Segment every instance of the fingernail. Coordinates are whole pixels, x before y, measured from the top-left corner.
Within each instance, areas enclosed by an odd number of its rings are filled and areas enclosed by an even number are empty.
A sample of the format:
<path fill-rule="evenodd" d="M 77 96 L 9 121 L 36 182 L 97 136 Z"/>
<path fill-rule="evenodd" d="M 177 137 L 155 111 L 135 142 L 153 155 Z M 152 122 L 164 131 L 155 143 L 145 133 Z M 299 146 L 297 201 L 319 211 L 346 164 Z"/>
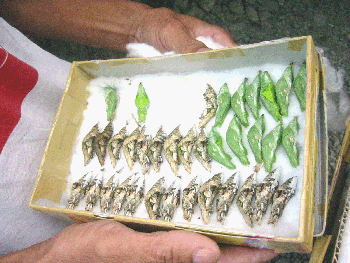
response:
<path fill-rule="evenodd" d="M 217 255 L 210 249 L 202 248 L 197 250 L 196 250 L 193 255 L 193 262 L 196 263 L 213 263 L 217 262 Z"/>

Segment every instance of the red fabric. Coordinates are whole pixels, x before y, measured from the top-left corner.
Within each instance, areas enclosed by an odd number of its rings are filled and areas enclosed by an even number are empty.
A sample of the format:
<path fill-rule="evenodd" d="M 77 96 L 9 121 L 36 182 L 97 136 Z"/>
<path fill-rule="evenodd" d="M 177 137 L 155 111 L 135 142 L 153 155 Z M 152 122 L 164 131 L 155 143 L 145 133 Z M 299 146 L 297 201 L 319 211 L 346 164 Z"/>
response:
<path fill-rule="evenodd" d="M 19 121 L 21 116 L 21 106 L 25 97 L 35 86 L 38 80 L 38 73 L 36 69 L 18 59 L 0 47 L 0 154 L 11 133 Z"/>

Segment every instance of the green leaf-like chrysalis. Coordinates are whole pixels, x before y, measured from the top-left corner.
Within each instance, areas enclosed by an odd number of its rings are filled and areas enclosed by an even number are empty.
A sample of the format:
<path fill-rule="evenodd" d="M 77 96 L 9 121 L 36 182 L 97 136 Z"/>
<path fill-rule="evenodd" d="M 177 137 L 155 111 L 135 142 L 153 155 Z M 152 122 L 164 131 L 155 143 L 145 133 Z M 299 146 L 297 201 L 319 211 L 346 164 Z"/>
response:
<path fill-rule="evenodd" d="M 267 172 L 271 172 L 272 168 L 272 165 L 275 163 L 276 159 L 276 152 L 277 148 L 281 143 L 282 139 L 283 125 L 281 121 L 272 131 L 263 138 L 262 143 L 262 153 L 265 169 Z"/>
<path fill-rule="evenodd" d="M 306 95 L 307 79 L 306 68 L 306 64 L 304 63 L 300 69 L 298 74 L 293 83 L 294 89 L 295 92 L 300 105 L 301 110 L 304 111 L 305 111 L 306 107 Z"/>
<path fill-rule="evenodd" d="M 240 123 L 237 117 L 235 116 L 234 116 L 229 125 L 226 135 L 226 141 L 228 145 L 232 151 L 239 159 L 243 165 L 249 165 L 250 163 L 247 157 L 248 152 L 246 148 L 244 146 L 242 140 L 242 128 Z"/>
<path fill-rule="evenodd" d="M 247 137 L 250 147 L 255 157 L 256 162 L 260 164 L 261 163 L 263 162 L 262 153 L 262 138 L 265 131 L 265 118 L 263 114 L 262 114 L 258 120 L 253 125 L 248 132 Z"/>
<path fill-rule="evenodd" d="M 259 100 L 260 99 L 261 81 L 261 77 L 262 71 L 259 71 L 258 75 L 255 78 L 251 84 L 246 86 L 245 93 L 245 98 L 248 105 L 255 119 L 259 119 L 259 111 L 261 107 Z"/>
<path fill-rule="evenodd" d="M 227 115 L 230 108 L 231 102 L 231 98 L 227 84 L 225 83 L 221 88 L 218 94 L 217 101 L 218 107 L 216 113 L 215 126 L 217 126 L 221 127 Z"/>
<path fill-rule="evenodd" d="M 208 154 L 215 160 L 226 167 L 230 169 L 235 169 L 236 167 L 231 161 L 232 157 L 224 151 L 222 144 L 223 142 L 222 138 L 218 131 L 217 131 L 215 126 L 213 126 L 211 130 L 209 135 L 209 139 L 207 148 L 208 150 Z"/>
<path fill-rule="evenodd" d="M 293 81 L 293 64 L 291 63 L 286 69 L 281 77 L 276 84 L 276 94 L 277 102 L 280 108 L 281 114 L 283 116 L 288 116 L 289 98 L 289 96 Z"/>
<path fill-rule="evenodd" d="M 299 152 L 297 146 L 296 137 L 298 133 L 299 129 L 298 117 L 294 117 L 294 118 L 289 124 L 283 131 L 282 140 L 282 144 L 289 158 L 290 162 L 293 167 L 295 167 L 299 166 Z"/>
<path fill-rule="evenodd" d="M 106 106 L 107 119 L 108 121 L 112 121 L 113 118 L 116 110 L 117 104 L 117 96 L 115 91 L 116 90 L 108 86 L 106 88 L 105 98 Z"/>
<path fill-rule="evenodd" d="M 276 121 L 282 121 L 282 117 L 280 113 L 280 109 L 277 103 L 276 94 L 276 88 L 274 83 L 272 79 L 267 71 L 266 71 L 262 74 L 261 79 L 261 91 L 260 96 L 263 103 L 263 104 L 269 113 L 273 116 Z"/>
<path fill-rule="evenodd" d="M 248 113 L 245 107 L 245 101 L 246 103 L 245 96 L 245 91 L 247 84 L 248 79 L 246 78 L 233 95 L 231 99 L 231 106 L 233 110 L 239 119 L 243 126 L 247 127 L 249 125 L 248 118 Z"/>
<path fill-rule="evenodd" d="M 147 112 L 149 105 L 149 99 L 142 84 L 143 83 L 140 83 L 138 89 L 137 95 L 136 96 L 135 103 L 137 107 L 139 122 L 141 122 L 145 123 Z"/>

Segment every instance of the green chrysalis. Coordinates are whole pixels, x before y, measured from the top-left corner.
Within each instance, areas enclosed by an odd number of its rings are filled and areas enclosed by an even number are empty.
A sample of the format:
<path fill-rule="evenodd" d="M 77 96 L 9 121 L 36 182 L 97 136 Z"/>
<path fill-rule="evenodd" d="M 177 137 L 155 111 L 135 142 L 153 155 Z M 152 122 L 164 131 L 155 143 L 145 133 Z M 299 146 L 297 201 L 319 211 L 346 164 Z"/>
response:
<path fill-rule="evenodd" d="M 259 111 L 261 107 L 259 100 L 260 99 L 261 83 L 261 77 L 262 71 L 259 71 L 258 75 L 255 78 L 251 84 L 246 86 L 245 93 L 245 98 L 248 105 L 252 113 L 254 118 L 257 119 L 259 118 Z"/>
<path fill-rule="evenodd" d="M 247 157 L 248 152 L 246 148 L 244 146 L 242 140 L 242 128 L 237 116 L 234 116 L 229 125 L 226 135 L 226 141 L 228 145 L 232 151 L 239 159 L 243 165 L 249 165 L 250 163 Z"/>
<path fill-rule="evenodd" d="M 137 96 L 136 94 L 135 104 L 136 104 L 139 121 L 145 123 L 146 119 L 147 112 L 149 105 L 149 99 L 142 84 L 143 83 L 140 83 L 138 89 Z"/>
<path fill-rule="evenodd" d="M 117 96 L 115 91 L 116 90 L 108 86 L 106 88 L 106 93 L 105 97 L 106 107 L 107 119 L 108 121 L 112 121 L 113 118 L 116 110 L 117 104 Z"/>
<path fill-rule="evenodd" d="M 281 121 L 272 131 L 263 138 L 262 143 L 262 154 L 266 171 L 270 173 L 272 169 L 272 165 L 275 163 L 276 159 L 276 151 L 282 140 L 283 125 Z"/>
<path fill-rule="evenodd" d="M 230 108 L 231 102 L 231 98 L 227 84 L 226 82 L 221 88 L 218 94 L 217 101 L 218 107 L 216 113 L 215 126 L 217 126 L 221 127 L 227 115 Z"/>
<path fill-rule="evenodd" d="M 299 129 L 298 117 L 294 117 L 292 121 L 289 124 L 283 131 L 282 139 L 282 143 L 283 147 L 289 158 L 290 162 L 293 167 L 295 167 L 299 166 L 299 152 L 297 146 L 296 137 L 298 133 Z"/>
<path fill-rule="evenodd" d="M 300 70 L 294 82 L 294 90 L 295 92 L 300 105 L 301 110 L 304 111 L 305 111 L 306 107 L 306 95 L 307 79 L 306 68 L 306 64 L 304 63 L 300 69 Z"/>
<path fill-rule="evenodd" d="M 255 157 L 256 162 L 260 164 L 263 160 L 262 155 L 262 145 L 261 147 L 262 139 L 263 135 L 265 131 L 265 119 L 264 115 L 261 115 L 259 119 L 253 125 L 248 132 L 247 137 L 250 147 Z"/>
<path fill-rule="evenodd" d="M 291 63 L 286 69 L 281 77 L 276 84 L 276 94 L 277 102 L 280 108 L 281 114 L 283 116 L 288 116 L 289 98 L 289 96 L 291 88 L 293 81 L 293 64 Z"/>
<path fill-rule="evenodd" d="M 248 118 L 248 113 L 245 107 L 245 91 L 247 84 L 248 79 L 246 78 L 233 95 L 231 99 L 231 106 L 233 110 L 239 119 L 243 126 L 247 127 L 249 125 Z"/>
<path fill-rule="evenodd" d="M 218 131 L 217 131 L 215 126 L 213 126 L 210 132 L 209 136 L 208 147 L 207 145 L 208 154 L 216 161 L 230 169 L 235 169 L 236 167 L 231 161 L 232 157 L 224 151 L 222 144 L 223 142 L 222 138 Z"/>
<path fill-rule="evenodd" d="M 276 121 L 282 121 L 282 117 L 280 113 L 280 109 L 277 103 L 276 94 L 275 95 L 276 89 L 275 84 L 267 71 L 266 71 L 262 74 L 261 81 L 261 91 L 260 96 L 263 103 L 268 112 L 273 116 Z"/>

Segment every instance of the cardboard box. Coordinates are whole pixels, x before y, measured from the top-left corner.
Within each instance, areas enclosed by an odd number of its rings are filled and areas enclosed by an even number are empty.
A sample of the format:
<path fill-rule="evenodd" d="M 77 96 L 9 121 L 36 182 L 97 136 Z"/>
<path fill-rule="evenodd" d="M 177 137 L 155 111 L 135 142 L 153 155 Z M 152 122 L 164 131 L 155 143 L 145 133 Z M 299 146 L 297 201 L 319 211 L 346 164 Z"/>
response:
<path fill-rule="evenodd" d="M 311 36 L 279 40 L 250 45 L 195 54 L 178 55 L 167 57 L 141 58 L 98 61 L 74 62 L 66 86 L 47 144 L 39 171 L 34 191 L 30 201 L 30 207 L 51 215 L 80 222 L 84 222 L 103 218 L 108 219 L 113 219 L 126 224 L 131 227 L 156 230 L 163 229 L 183 229 L 205 234 L 218 242 L 237 245 L 243 245 L 264 248 L 271 248 L 279 252 L 294 252 L 307 253 L 311 251 L 315 226 L 315 211 L 319 214 L 324 215 L 326 210 L 326 198 L 323 193 L 326 186 L 321 182 L 325 175 L 317 172 L 322 164 L 319 160 L 328 159 L 323 151 L 317 151 L 324 148 L 322 139 L 325 135 L 325 129 L 318 129 L 320 123 L 325 123 L 325 118 L 319 91 L 320 82 L 320 61 Z M 170 222 L 134 217 L 116 216 L 62 208 L 57 205 L 60 201 L 67 188 L 67 177 L 69 173 L 74 144 L 77 138 L 83 119 L 83 115 L 89 95 L 86 89 L 90 81 L 98 77 L 114 77 L 131 76 L 139 74 L 156 74 L 164 72 L 181 73 L 209 70 L 223 71 L 229 68 L 243 68 L 253 64 L 258 66 L 264 63 L 289 63 L 294 60 L 301 61 L 306 61 L 308 78 L 307 85 L 307 102 L 305 114 L 304 152 L 302 181 L 301 192 L 298 234 L 296 237 L 286 237 L 275 235 L 261 235 L 257 233 L 238 231 L 222 228 L 209 228 L 204 226 Z M 325 218 L 321 216 L 317 223 L 317 235 L 322 234 Z M 315 181 L 320 187 L 315 188 Z M 322 200 L 315 201 L 315 197 Z"/>
<path fill-rule="evenodd" d="M 346 257 L 342 255 L 342 251 L 349 249 L 346 247 L 344 248 L 347 244 L 344 240 L 346 225 L 348 225 L 348 218 L 350 203 L 350 179 L 349 175 L 350 163 L 350 124 L 348 121 L 337 163 L 336 169 L 333 176 L 328 198 L 328 210 L 326 230 L 324 236 L 317 239 L 315 245 L 316 246 L 312 253 L 313 262 L 340 262 L 341 260 L 346 261 Z"/>

